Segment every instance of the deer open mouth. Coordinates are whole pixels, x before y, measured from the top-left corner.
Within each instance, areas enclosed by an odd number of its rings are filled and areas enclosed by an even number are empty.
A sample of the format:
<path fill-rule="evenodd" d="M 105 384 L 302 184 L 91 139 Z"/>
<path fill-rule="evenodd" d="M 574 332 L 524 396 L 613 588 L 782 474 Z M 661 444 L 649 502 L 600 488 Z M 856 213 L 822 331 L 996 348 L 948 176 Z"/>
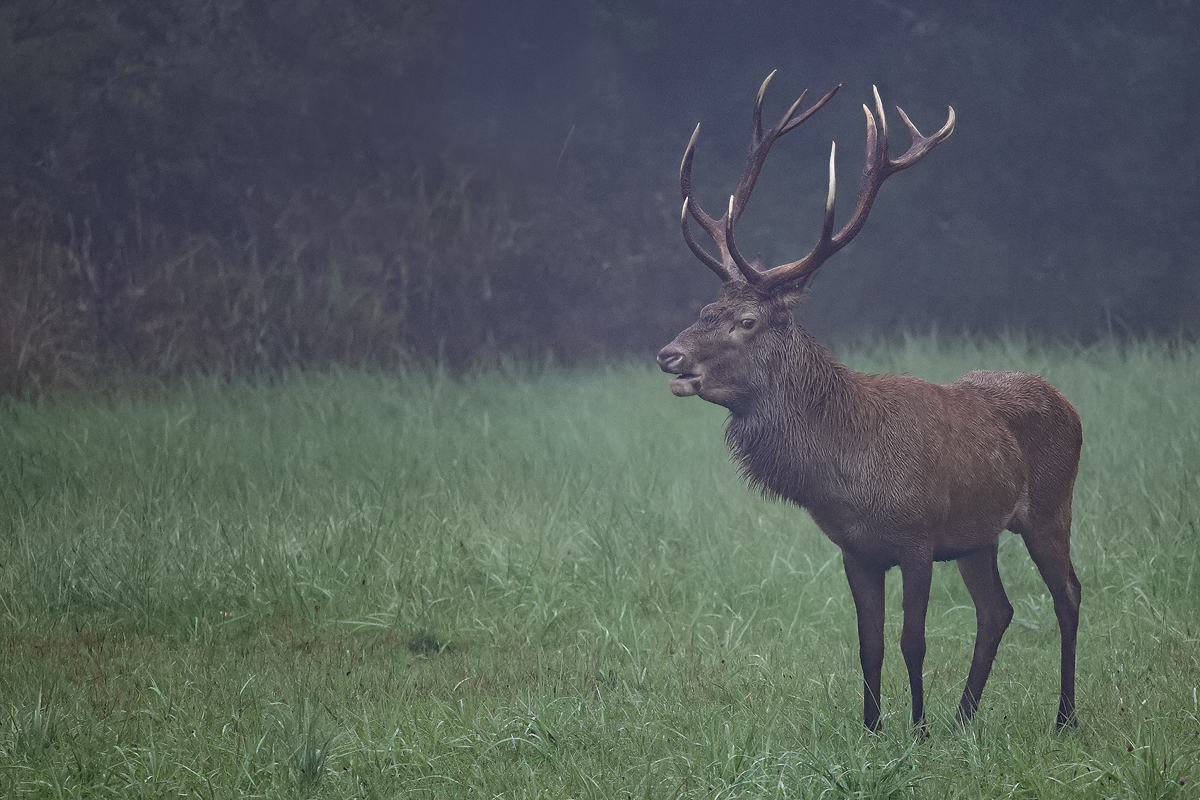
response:
<path fill-rule="evenodd" d="M 701 375 L 693 373 L 682 373 L 672 378 L 669 383 L 670 389 L 675 396 L 680 397 L 685 397 L 698 395 L 701 387 L 702 379 Z"/>

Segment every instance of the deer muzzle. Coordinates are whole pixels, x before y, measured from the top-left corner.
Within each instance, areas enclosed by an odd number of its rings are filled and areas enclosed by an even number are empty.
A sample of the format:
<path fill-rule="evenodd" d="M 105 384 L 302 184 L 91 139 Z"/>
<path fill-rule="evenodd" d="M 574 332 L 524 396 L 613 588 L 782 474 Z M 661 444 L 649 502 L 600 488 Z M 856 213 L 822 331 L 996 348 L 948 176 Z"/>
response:
<path fill-rule="evenodd" d="M 691 367 L 686 353 L 672 343 L 663 348 L 657 356 L 657 361 L 661 369 L 665 372 L 675 376 L 669 383 L 670 389 L 675 396 L 682 397 L 694 396 L 699 394 L 702 382 L 702 375 L 688 371 Z"/>

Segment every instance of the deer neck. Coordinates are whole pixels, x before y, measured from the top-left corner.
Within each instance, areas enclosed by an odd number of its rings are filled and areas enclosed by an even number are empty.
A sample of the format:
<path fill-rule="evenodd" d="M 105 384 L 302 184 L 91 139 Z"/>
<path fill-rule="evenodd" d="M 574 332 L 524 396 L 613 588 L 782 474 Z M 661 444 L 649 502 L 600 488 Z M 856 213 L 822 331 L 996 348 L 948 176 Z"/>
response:
<path fill-rule="evenodd" d="M 765 379 L 745 405 L 731 411 L 725 439 L 747 478 L 767 494 L 807 506 L 842 469 L 838 461 L 846 455 L 843 446 L 848 431 L 862 430 L 866 423 L 867 400 L 860 375 L 842 364 L 806 330 L 796 324 L 785 348 L 778 350 Z"/>

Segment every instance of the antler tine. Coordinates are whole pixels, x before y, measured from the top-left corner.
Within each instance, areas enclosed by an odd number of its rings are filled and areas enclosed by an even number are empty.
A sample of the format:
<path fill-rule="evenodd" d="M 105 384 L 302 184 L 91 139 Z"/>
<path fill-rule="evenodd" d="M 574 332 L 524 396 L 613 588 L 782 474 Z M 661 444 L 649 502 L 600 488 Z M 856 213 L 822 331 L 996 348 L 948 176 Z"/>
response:
<path fill-rule="evenodd" d="M 700 124 L 698 123 L 691 136 L 681 163 L 680 172 L 680 181 L 682 197 L 686 199 L 691 193 L 691 167 L 694 156 L 695 147 L 700 131 Z"/>
<path fill-rule="evenodd" d="M 682 232 L 689 249 L 724 282 L 736 279 L 736 273 L 733 269 L 724 244 L 723 223 L 705 212 L 698 204 L 691 200 L 691 167 L 700 130 L 698 123 L 689 141 L 680 169 L 680 182 L 683 205 L 681 220 Z M 688 211 L 708 233 L 718 248 L 720 258 L 714 256 L 706 251 L 693 237 L 688 222 Z"/>
<path fill-rule="evenodd" d="M 752 152 L 762 137 L 762 105 L 765 93 L 773 77 L 777 74 L 777 70 L 772 70 L 772 72 L 765 78 L 758 91 L 753 114 L 753 122 L 754 122 L 751 147 Z"/>
<path fill-rule="evenodd" d="M 725 223 L 725 237 L 727 249 L 734 263 L 746 281 L 752 285 L 760 285 L 765 274 L 745 260 L 737 249 L 734 238 L 735 216 L 734 212 L 735 202 L 735 195 L 730 195 L 728 210 L 724 217 Z"/>
<path fill-rule="evenodd" d="M 831 149 L 829 163 L 829 175 L 827 197 L 823 215 L 822 229 L 818 247 L 814 252 L 820 249 L 820 242 L 827 246 L 831 243 L 835 217 L 834 214 L 836 194 L 836 173 L 835 169 L 836 151 L 836 142 L 831 142 Z"/>
<path fill-rule="evenodd" d="M 878 163 L 888 160 L 889 143 L 887 122 L 884 107 L 876 85 L 872 85 L 872 89 L 876 112 L 878 119 L 878 146 L 873 137 L 869 137 L 868 144 L 868 169 Z M 870 109 L 864 104 L 863 108 L 868 118 L 868 126 L 872 131 L 875 126 Z M 869 160 L 875 146 L 879 149 L 873 152 L 879 157 L 873 161 Z"/>
<path fill-rule="evenodd" d="M 766 90 L 776 73 L 772 71 L 759 87 L 753 112 L 753 135 L 744 173 L 730 200 L 729 206 L 720 219 L 712 217 L 691 199 L 691 170 L 699 128 L 698 124 L 691 137 L 680 168 L 681 193 L 684 200 L 681 225 L 686 243 L 696 256 L 725 282 L 744 278 L 753 283 L 758 283 L 762 273 L 738 254 L 733 244 L 732 229 L 744 210 L 771 147 L 780 136 L 796 127 L 825 105 L 841 87 L 840 83 L 813 105 L 798 116 L 796 116 L 807 92 L 802 93 L 773 128 L 764 132 L 762 128 L 762 105 Z M 706 251 L 693 237 L 687 218 L 688 212 L 711 236 L 718 250 L 719 258 Z"/>
<path fill-rule="evenodd" d="M 899 171 L 913 165 L 935 146 L 950 136 L 954 129 L 956 121 L 955 113 L 952 107 L 948 107 L 948 116 L 947 121 L 942 128 L 928 137 L 924 137 L 901 108 L 897 106 L 897 110 L 912 136 L 913 143 L 905 154 L 893 162 L 895 171 Z"/>
<path fill-rule="evenodd" d="M 800 97 L 784 117 L 790 120 L 782 128 L 779 135 L 786 133 L 804 122 L 813 114 L 819 110 L 842 88 L 842 84 L 838 84 L 798 117 L 791 118 L 800 104 L 807 90 Z"/>
<path fill-rule="evenodd" d="M 690 198 L 684 197 L 681 218 L 681 225 L 684 239 L 689 248 L 697 257 L 703 263 L 707 266 L 721 278 L 723 283 L 733 279 L 733 275 L 720 260 L 710 254 L 696 241 L 691 232 L 688 220 Z M 692 209 L 694 214 L 697 209 Z M 700 210 L 700 214 L 705 213 Z"/>
<path fill-rule="evenodd" d="M 849 221 L 834 235 L 830 235 L 833 227 L 833 203 L 835 195 L 835 177 L 831 154 L 829 193 L 825 210 L 821 237 L 812 251 L 797 261 L 767 270 L 758 287 L 765 292 L 774 291 L 786 285 L 802 288 L 827 259 L 851 241 L 863 227 L 880 187 L 889 176 L 913 165 L 953 133 L 955 122 L 953 107 L 949 108 L 947 122 L 935 134 L 923 136 L 901 108 L 896 107 L 912 137 L 912 143 L 906 152 L 897 159 L 890 158 L 888 153 L 889 143 L 886 117 L 877 88 L 873 87 L 876 112 L 864 105 L 867 129 L 866 155 L 862 183 L 855 209 Z"/>

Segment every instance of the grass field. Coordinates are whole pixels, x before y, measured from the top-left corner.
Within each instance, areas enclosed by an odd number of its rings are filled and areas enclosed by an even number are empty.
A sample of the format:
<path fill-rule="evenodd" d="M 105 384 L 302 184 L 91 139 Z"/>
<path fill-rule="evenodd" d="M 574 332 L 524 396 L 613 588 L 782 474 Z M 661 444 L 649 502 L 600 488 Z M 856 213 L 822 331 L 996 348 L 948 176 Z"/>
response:
<path fill-rule="evenodd" d="M 507 797 L 1141 798 L 1200 797 L 1200 349 L 1191 345 L 1032 349 L 1017 341 L 978 345 L 919 339 L 844 355 L 859 369 L 948 380 L 974 367 L 1026 368 L 1046 375 L 1076 404 L 1086 424 L 1083 462 L 1075 496 L 1074 553 L 1084 592 L 1079 665 L 1079 730 L 1056 735 L 1058 634 L 1050 600 L 1018 538 L 1004 534 L 1000 567 L 1016 611 L 976 721 L 965 733 L 952 724 L 974 643 L 974 612 L 953 564 L 937 566 L 929 615 L 926 690 L 932 737 L 915 743 L 909 731 L 907 681 L 899 654 L 899 575 L 890 575 L 883 734 L 863 732 L 854 614 L 837 550 L 798 509 L 764 500 L 744 485 L 725 451 L 721 408 L 669 396 L 665 378 L 648 364 L 583 371 L 500 367 L 455 379 L 427 370 L 398 375 L 338 373 L 230 383 L 202 381 L 105 398 L 0 406 L 0 797 Z"/>

